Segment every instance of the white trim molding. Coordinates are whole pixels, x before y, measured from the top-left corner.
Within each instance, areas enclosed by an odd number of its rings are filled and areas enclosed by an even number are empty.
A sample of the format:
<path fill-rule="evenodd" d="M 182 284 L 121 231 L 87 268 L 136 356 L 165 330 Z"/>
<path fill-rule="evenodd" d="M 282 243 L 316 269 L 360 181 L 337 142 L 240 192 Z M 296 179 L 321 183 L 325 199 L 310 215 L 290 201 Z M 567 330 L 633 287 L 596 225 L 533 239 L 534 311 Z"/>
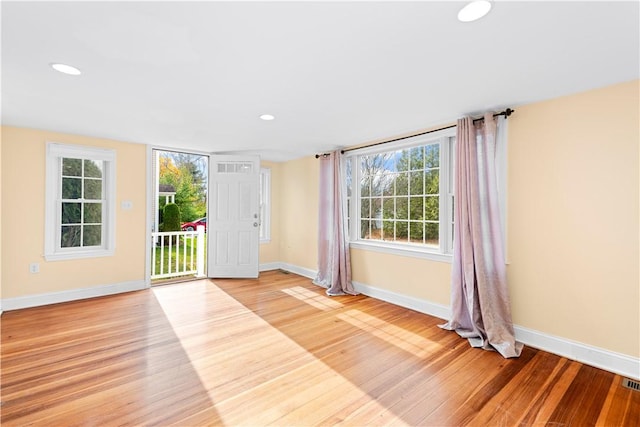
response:
<path fill-rule="evenodd" d="M 368 241 L 361 240 L 350 242 L 350 248 L 361 250 L 370 251 L 400 256 L 431 260 L 432 261 L 452 263 L 452 254 L 440 253 L 434 252 L 418 246 L 412 247 L 407 244 L 401 245 L 396 243 L 376 241 Z"/>
<path fill-rule="evenodd" d="M 378 288 L 358 282 L 352 281 L 353 285 L 357 292 L 368 296 L 374 298 L 429 315 L 445 320 L 448 320 L 450 316 L 450 308 L 446 306 L 421 299 L 397 293 L 384 289 Z"/>
<path fill-rule="evenodd" d="M 264 263 L 259 265 L 259 271 L 261 272 L 265 271 L 269 271 L 281 269 L 283 268 L 282 266 L 283 264 L 279 262 L 273 262 L 269 263 Z"/>
<path fill-rule="evenodd" d="M 517 325 L 514 325 L 516 340 L 534 348 L 546 351 L 557 355 L 624 376 L 640 380 L 640 358 L 636 358 L 604 349 L 544 333 Z"/>
<path fill-rule="evenodd" d="M 156 196 L 157 189 L 154 189 L 155 176 L 153 176 L 155 169 L 155 163 L 154 148 L 150 145 L 146 145 L 146 165 L 147 169 L 146 180 L 146 191 L 145 240 L 145 281 L 146 287 L 151 287 L 151 263 L 152 257 L 151 253 L 153 244 L 152 237 L 152 232 L 159 231 L 154 229 L 153 228 L 156 223 L 157 209 L 155 208 L 157 201 L 154 204 L 154 199 Z"/>
<path fill-rule="evenodd" d="M 105 296 L 147 289 L 150 285 L 148 280 L 138 280 L 111 284 L 94 286 L 86 288 L 81 288 L 55 292 L 0 299 L 0 312 L 40 306 Z M 279 262 L 260 264 L 260 271 L 265 271 L 283 269 L 302 275 L 303 269 L 293 266 L 291 270 L 284 267 L 288 265 Z"/>
<path fill-rule="evenodd" d="M 283 270 L 311 279 L 315 279 L 317 275 L 317 270 L 314 270 L 286 263 L 280 262 L 272 262 L 270 263 L 266 263 L 260 264 L 259 269 L 260 272 L 267 271 L 279 270 Z"/>
<path fill-rule="evenodd" d="M 2 309 L 7 311 L 72 301 L 104 296 L 140 290 L 147 288 L 145 280 L 138 280 L 98 286 L 55 292 L 2 299 L 1 303 Z"/>
<path fill-rule="evenodd" d="M 280 268 L 287 271 L 297 274 L 310 279 L 315 279 L 317 275 L 317 270 L 314 270 L 303 267 L 301 267 L 286 263 L 278 263 L 282 266 Z"/>

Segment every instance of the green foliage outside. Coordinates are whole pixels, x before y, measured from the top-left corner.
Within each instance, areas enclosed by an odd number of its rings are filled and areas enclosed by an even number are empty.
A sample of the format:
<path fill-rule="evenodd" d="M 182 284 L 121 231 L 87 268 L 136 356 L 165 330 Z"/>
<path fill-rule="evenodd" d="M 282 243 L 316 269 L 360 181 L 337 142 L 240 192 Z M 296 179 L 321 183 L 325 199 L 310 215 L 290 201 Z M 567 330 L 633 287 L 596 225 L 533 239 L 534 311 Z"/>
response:
<path fill-rule="evenodd" d="M 170 185 L 176 190 L 175 203 L 180 209 L 182 222 L 188 222 L 206 216 L 207 170 L 207 158 L 204 156 L 181 153 L 165 152 L 159 152 L 159 184 Z M 162 209 L 165 203 L 164 198 L 161 198 L 159 208 Z"/>
<path fill-rule="evenodd" d="M 62 158 L 62 190 L 61 219 L 62 225 L 60 247 L 78 247 L 97 246 L 101 245 L 102 221 L 102 200 L 103 174 L 103 162 L 84 159 Z"/>
<path fill-rule="evenodd" d="M 420 243 L 437 244 L 439 231 L 439 145 L 434 144 L 401 150 L 395 152 L 363 156 L 361 166 L 362 173 L 361 188 L 361 237 L 371 239 L 415 242 Z"/>
<path fill-rule="evenodd" d="M 163 211 L 163 221 L 161 229 L 166 232 L 177 231 L 181 231 L 181 214 L 180 209 L 177 204 L 171 203 L 165 205 Z"/>

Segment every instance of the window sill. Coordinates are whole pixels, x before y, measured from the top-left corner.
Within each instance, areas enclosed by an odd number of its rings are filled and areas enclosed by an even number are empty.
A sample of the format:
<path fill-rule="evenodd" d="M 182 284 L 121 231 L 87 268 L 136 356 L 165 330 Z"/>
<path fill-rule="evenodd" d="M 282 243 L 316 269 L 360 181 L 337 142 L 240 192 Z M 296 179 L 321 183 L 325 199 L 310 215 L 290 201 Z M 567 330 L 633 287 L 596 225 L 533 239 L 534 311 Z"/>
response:
<path fill-rule="evenodd" d="M 451 254 L 445 254 L 418 247 L 413 248 L 408 246 L 382 242 L 369 242 L 358 241 L 349 243 L 351 248 L 383 253 L 400 256 L 431 260 L 432 261 L 451 263 L 453 258 Z"/>
<path fill-rule="evenodd" d="M 69 260 L 100 257 L 114 256 L 114 250 L 93 250 L 91 251 L 78 251 L 58 253 L 48 253 L 44 255 L 45 261 L 54 261 Z"/>

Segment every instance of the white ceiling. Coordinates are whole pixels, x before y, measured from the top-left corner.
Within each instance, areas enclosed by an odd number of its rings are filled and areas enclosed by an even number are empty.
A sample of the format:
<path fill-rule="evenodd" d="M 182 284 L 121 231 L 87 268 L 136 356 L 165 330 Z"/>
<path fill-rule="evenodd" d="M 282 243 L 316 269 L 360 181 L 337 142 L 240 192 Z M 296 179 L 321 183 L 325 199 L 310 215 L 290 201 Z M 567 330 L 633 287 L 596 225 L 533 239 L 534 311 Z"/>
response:
<path fill-rule="evenodd" d="M 458 23 L 456 16 L 463 2 L 18 2 L 1 2 L 2 23 L 2 123 L 205 152 L 242 152 L 262 154 L 262 159 L 280 161 L 393 136 L 451 122 L 462 115 L 510 107 L 640 78 L 639 2 L 495 2 L 491 13 L 475 23 Z M 60 74 L 48 66 L 55 61 L 79 67 L 84 73 L 77 77 Z M 266 112 L 277 117 L 268 123 L 257 118 Z"/>

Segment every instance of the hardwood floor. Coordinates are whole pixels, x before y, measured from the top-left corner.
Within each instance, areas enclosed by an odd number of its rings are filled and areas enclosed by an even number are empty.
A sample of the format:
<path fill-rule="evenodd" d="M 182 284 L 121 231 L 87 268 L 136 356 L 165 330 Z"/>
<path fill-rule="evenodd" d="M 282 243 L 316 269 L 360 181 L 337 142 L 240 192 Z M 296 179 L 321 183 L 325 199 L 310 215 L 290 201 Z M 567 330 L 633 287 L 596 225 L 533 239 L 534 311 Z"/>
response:
<path fill-rule="evenodd" d="M 640 426 L 640 393 L 623 387 L 619 376 L 528 347 L 518 359 L 505 360 L 496 353 L 470 348 L 465 340 L 436 326 L 443 321 L 364 296 L 328 297 L 305 277 L 274 271 L 261 274 L 259 280 L 207 280 L 163 286 L 139 292 L 4 313 L 1 318 L 2 347 L 1 352 L 2 426 L 217 425 L 297 425 L 546 426 Z"/>

